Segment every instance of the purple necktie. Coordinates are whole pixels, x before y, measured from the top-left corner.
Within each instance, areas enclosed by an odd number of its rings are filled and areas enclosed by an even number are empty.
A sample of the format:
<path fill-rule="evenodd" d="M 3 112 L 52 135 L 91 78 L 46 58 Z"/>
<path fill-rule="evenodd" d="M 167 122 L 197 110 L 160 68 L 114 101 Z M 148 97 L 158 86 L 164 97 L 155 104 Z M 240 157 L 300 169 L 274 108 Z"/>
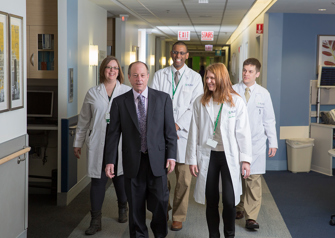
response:
<path fill-rule="evenodd" d="M 142 152 L 146 152 L 147 150 L 146 131 L 146 122 L 145 103 L 145 98 L 143 95 L 139 95 L 137 99 L 138 99 L 138 118 L 140 131 L 141 137 L 141 150 Z"/>

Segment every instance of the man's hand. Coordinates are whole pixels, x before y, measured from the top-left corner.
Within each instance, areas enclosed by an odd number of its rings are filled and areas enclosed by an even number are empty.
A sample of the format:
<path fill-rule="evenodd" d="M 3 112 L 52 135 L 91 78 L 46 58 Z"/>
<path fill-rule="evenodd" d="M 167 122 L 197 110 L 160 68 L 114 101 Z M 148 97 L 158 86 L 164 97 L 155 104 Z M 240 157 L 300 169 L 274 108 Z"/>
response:
<path fill-rule="evenodd" d="M 249 177 L 250 175 L 250 163 L 246 162 L 243 162 L 241 167 L 242 171 L 243 178 L 245 179 Z"/>
<path fill-rule="evenodd" d="M 76 156 L 79 160 L 80 158 L 81 152 L 81 148 L 79 147 L 74 147 L 74 152 L 75 158 Z"/>
<path fill-rule="evenodd" d="M 270 158 L 275 156 L 277 149 L 278 148 L 269 148 L 269 150 L 268 154 Z"/>
<path fill-rule="evenodd" d="M 195 177 L 197 177 L 198 171 L 198 166 L 196 165 L 189 165 L 190 170 L 191 174 Z"/>
<path fill-rule="evenodd" d="M 170 159 L 168 159 L 166 164 L 166 168 L 170 168 L 169 169 L 167 174 L 169 174 L 174 170 L 175 166 L 175 161 Z"/>
<path fill-rule="evenodd" d="M 106 164 L 105 172 L 107 177 L 111 178 L 115 177 L 114 170 L 114 164 Z"/>
<path fill-rule="evenodd" d="M 180 128 L 175 122 L 175 127 L 177 132 Z M 177 139 L 179 139 L 178 133 L 177 135 Z"/>

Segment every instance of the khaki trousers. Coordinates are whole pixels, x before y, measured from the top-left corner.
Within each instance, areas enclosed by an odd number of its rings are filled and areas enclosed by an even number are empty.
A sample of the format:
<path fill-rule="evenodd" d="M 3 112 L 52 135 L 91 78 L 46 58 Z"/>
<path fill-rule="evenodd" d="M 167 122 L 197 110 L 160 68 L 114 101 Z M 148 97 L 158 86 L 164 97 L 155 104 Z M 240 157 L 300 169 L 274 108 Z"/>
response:
<path fill-rule="evenodd" d="M 256 175 L 251 175 L 246 179 L 242 179 L 242 186 L 243 194 L 241 195 L 240 202 L 236 207 L 237 212 L 238 211 L 244 211 L 245 213 L 245 218 L 246 220 L 251 219 L 256 221 L 260 210 L 262 197 L 261 176 L 262 175 L 258 175 L 254 174 Z"/>
<path fill-rule="evenodd" d="M 182 163 L 178 163 L 176 162 L 175 170 L 176 178 L 176 182 L 174 194 L 172 213 L 172 219 L 173 221 L 184 222 L 186 219 L 187 212 L 189 199 L 189 195 L 190 191 L 192 176 L 189 169 L 189 165 Z M 169 192 L 171 189 L 170 180 L 168 178 L 168 184 Z M 171 210 L 170 201 L 168 210 Z"/>

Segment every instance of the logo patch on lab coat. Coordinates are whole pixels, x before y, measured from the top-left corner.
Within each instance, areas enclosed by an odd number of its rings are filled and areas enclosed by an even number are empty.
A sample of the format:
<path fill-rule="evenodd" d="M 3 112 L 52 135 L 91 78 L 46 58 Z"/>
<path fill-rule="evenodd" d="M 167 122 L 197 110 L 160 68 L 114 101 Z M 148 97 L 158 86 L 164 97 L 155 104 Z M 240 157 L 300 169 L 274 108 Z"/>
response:
<path fill-rule="evenodd" d="M 228 113 L 228 118 L 232 118 L 235 117 L 236 111 L 236 109 L 232 110 L 229 110 Z"/>
<path fill-rule="evenodd" d="M 193 86 L 193 84 L 185 84 L 185 86 Z"/>

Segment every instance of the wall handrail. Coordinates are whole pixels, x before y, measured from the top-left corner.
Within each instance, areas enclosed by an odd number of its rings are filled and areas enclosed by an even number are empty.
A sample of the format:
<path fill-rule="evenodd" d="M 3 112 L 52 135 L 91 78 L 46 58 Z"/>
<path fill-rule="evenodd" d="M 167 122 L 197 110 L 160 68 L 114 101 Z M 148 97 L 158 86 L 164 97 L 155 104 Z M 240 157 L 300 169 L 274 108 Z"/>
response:
<path fill-rule="evenodd" d="M 24 147 L 24 148 L 7 156 L 1 159 L 0 160 L 0 165 L 1 165 L 7 162 L 24 154 L 30 151 L 31 149 L 31 147 Z"/>

